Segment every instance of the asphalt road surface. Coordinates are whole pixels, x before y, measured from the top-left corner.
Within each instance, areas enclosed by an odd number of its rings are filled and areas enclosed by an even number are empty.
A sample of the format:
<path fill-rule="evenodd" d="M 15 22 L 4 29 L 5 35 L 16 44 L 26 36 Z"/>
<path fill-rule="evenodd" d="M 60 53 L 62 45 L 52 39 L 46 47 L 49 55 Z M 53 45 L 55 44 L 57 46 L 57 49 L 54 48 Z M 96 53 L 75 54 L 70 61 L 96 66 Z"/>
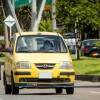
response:
<path fill-rule="evenodd" d="M 79 81 L 75 81 L 75 91 L 73 95 L 67 95 L 65 90 L 63 90 L 63 93 L 58 95 L 58 94 L 55 93 L 55 89 L 21 89 L 18 95 L 5 95 L 4 90 L 3 81 L 2 83 L 3 79 L 4 78 L 1 78 L 0 83 L 0 100 L 100 100 L 100 82 L 95 82 Z M 1 73 L 3 69 L 3 68 L 2 66 Z"/>

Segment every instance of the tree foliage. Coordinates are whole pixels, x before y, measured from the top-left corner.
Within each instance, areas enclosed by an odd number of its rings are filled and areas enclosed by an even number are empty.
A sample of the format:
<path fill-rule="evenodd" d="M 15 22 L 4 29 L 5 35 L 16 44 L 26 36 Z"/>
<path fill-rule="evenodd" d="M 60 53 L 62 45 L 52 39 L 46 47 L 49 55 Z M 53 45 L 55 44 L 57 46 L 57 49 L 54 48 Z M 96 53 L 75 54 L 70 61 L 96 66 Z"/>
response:
<path fill-rule="evenodd" d="M 3 18 L 1 14 L 1 11 L 0 13 L 0 35 L 3 35 L 4 31 L 3 26 Z"/>
<path fill-rule="evenodd" d="M 45 20 L 41 20 L 39 26 L 39 31 L 51 32 L 52 30 L 51 26 L 51 22 L 50 17 L 47 21 Z"/>
<path fill-rule="evenodd" d="M 52 31 L 51 22 L 51 14 L 50 10 L 44 10 L 42 16 L 42 18 L 39 25 L 39 31 L 51 32 Z"/>
<path fill-rule="evenodd" d="M 5 44 L 4 40 L 0 40 L 0 45 L 1 45 Z"/>
<path fill-rule="evenodd" d="M 93 44 L 97 47 L 100 47 L 100 39 L 99 41 L 97 41 Z"/>
<path fill-rule="evenodd" d="M 31 10 L 30 6 L 26 4 L 27 5 L 23 5 L 19 8 L 16 8 L 16 14 L 20 25 L 22 30 L 25 31 L 29 31 L 30 30 L 31 18 Z"/>
<path fill-rule="evenodd" d="M 16 14 L 20 25 L 22 30 L 25 31 L 29 31 L 30 30 L 31 20 L 31 7 L 30 6 L 26 4 L 27 5 L 23 5 L 19 8 L 16 8 Z M 45 10 L 47 11 L 43 11 L 42 18 L 42 19 L 39 26 L 41 27 L 39 28 L 42 32 L 42 30 L 47 30 L 50 31 L 50 26 L 49 25 L 51 24 L 50 19 L 51 14 L 49 13 L 51 13 L 50 10 Z M 45 29 L 43 29 L 44 26 Z M 47 25 L 42 25 L 45 24 Z M 48 29 L 46 29 L 46 28 L 47 28 Z"/>
<path fill-rule="evenodd" d="M 87 30 L 84 30 L 88 27 L 91 27 L 93 31 L 94 30 L 95 30 L 99 29 L 97 28 L 100 27 L 100 3 L 94 3 L 90 2 L 87 0 L 56 0 L 56 6 L 57 10 L 55 14 L 56 14 L 58 22 L 64 24 L 64 30 L 67 31 L 71 31 L 73 29 L 74 31 L 75 27 L 75 23 L 77 20 L 77 30 L 78 28 L 81 32 L 81 33 Z"/>

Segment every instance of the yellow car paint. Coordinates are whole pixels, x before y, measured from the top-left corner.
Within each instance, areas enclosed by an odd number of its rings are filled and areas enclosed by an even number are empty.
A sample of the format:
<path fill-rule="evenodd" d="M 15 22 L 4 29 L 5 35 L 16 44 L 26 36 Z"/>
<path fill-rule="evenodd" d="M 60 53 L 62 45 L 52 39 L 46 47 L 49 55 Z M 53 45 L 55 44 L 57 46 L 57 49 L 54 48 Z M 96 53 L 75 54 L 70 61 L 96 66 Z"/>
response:
<path fill-rule="evenodd" d="M 74 68 L 72 69 L 60 69 L 60 62 L 71 62 L 72 64 L 72 60 L 66 44 L 63 38 L 60 34 L 51 32 L 24 32 L 20 33 L 15 33 L 13 36 L 15 36 L 15 43 L 13 47 L 13 54 L 7 53 L 6 56 L 4 68 L 4 72 L 6 77 L 6 80 L 8 85 L 12 85 L 11 80 L 11 79 L 13 75 L 14 84 L 19 84 L 18 86 L 21 87 L 26 87 L 24 88 L 30 87 L 35 88 L 39 88 L 38 85 L 41 84 L 48 84 L 48 87 L 51 84 L 58 84 L 59 86 L 61 85 L 60 89 L 61 88 L 65 88 L 70 85 L 68 84 L 73 84 L 72 86 L 74 85 L 75 75 Z M 22 35 L 21 36 L 30 35 L 45 35 L 50 36 L 48 35 L 57 36 L 61 37 L 66 47 L 68 52 L 66 53 L 40 53 L 28 53 L 24 52 L 20 53 L 16 52 L 17 41 L 18 37 L 20 37 L 20 34 Z M 40 72 L 44 72 L 44 74 L 48 73 L 46 74 L 52 73 L 51 83 L 50 81 L 37 81 L 35 82 L 25 81 L 25 79 L 34 79 L 39 80 L 39 73 L 42 73 Z M 29 63 L 31 67 L 30 69 L 16 69 L 16 67 L 15 67 L 18 62 L 29 62 Z M 51 69 L 40 69 L 35 66 L 41 64 L 49 64 L 53 65 L 53 68 Z M 59 82 L 58 81 L 52 82 L 52 79 L 65 79 L 65 81 Z M 56 86 L 54 87 L 51 85 L 50 88 L 57 88 Z M 26 84 L 26 86 L 22 85 L 20 86 L 20 82 L 22 84 Z M 47 88 L 45 85 L 40 88 Z M 71 80 L 67 82 L 67 78 Z M 62 86 L 64 84 L 68 86 Z M 24 75 L 24 71 L 26 74 Z M 19 74 L 22 73 L 23 73 L 23 74 Z M 24 78 L 24 82 L 23 80 Z M 43 78 L 42 80 L 44 80 Z M 48 78 L 47 80 L 49 80 Z"/>

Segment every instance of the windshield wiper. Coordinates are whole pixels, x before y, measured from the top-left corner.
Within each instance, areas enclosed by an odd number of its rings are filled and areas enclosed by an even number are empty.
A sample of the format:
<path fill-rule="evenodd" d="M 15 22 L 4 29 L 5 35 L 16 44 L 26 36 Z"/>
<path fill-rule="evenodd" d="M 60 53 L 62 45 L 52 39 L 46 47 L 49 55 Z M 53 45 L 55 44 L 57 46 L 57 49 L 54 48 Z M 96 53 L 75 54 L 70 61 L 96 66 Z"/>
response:
<path fill-rule="evenodd" d="M 53 51 L 40 51 L 40 53 L 57 53 L 59 52 Z"/>
<path fill-rule="evenodd" d="M 24 53 L 28 52 L 26 53 L 32 53 L 32 51 L 26 51 L 22 50 L 24 51 L 20 50 L 22 51 L 16 51 L 19 52 L 26 52 Z"/>
<path fill-rule="evenodd" d="M 45 53 L 55 53 L 57 52 L 47 51 L 42 52 Z"/>
<path fill-rule="evenodd" d="M 19 52 L 30 53 L 41 53 L 38 51 L 26 51 L 22 50 L 24 51 L 20 50 L 22 51 L 16 51 Z"/>

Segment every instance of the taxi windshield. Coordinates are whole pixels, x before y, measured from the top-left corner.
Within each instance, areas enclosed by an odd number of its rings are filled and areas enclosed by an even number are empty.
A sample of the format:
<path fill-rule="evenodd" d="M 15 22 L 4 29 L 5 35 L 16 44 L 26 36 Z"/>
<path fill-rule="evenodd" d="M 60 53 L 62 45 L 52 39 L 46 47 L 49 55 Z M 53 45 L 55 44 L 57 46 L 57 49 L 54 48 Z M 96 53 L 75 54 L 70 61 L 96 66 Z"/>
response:
<path fill-rule="evenodd" d="M 43 53 L 41 52 L 46 53 L 51 53 L 49 52 L 54 53 L 67 53 L 67 49 L 61 37 L 59 36 L 45 35 L 25 35 L 23 36 L 19 36 L 17 42 L 16 48 L 16 52 L 20 53 L 23 52 L 28 52 L 33 53 L 31 52 Z"/>

